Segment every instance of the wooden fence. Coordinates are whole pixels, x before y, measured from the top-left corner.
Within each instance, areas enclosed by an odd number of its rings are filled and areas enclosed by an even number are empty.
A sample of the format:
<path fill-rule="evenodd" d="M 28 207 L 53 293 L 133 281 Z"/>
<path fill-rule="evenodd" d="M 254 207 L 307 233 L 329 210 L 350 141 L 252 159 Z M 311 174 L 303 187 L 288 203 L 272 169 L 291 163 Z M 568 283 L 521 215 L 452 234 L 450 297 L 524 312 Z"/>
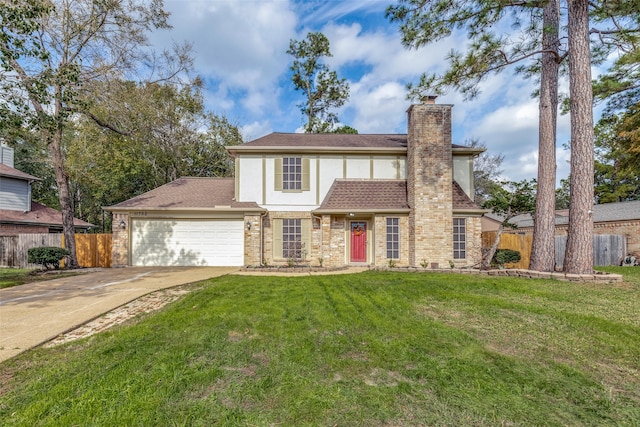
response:
<path fill-rule="evenodd" d="M 594 259 L 594 266 L 599 266 L 620 265 L 620 262 L 626 254 L 627 246 L 626 236 L 622 235 L 593 235 Z M 522 268 L 527 269 L 530 262 L 531 251 L 533 236 L 510 233 L 503 233 L 497 249 L 509 249 L 519 251 L 522 259 L 517 263 L 506 264 L 508 268 Z M 566 236 L 555 236 L 555 260 L 556 268 L 562 268 L 564 260 L 564 256 L 566 248 Z M 489 248 L 494 241 L 496 236 L 496 232 L 482 232 L 482 244 L 483 248 Z"/>
<path fill-rule="evenodd" d="M 510 233 L 502 233 L 498 249 L 510 249 L 520 252 L 521 260 L 516 263 L 510 263 L 505 266 L 508 268 L 528 269 L 530 261 L 531 250 L 533 237 L 532 235 L 522 235 Z M 482 248 L 489 248 L 495 240 L 497 232 L 482 232 Z"/>
<path fill-rule="evenodd" d="M 21 234 L 17 236 L 0 236 L 0 267 L 36 268 L 40 266 L 33 264 L 28 264 L 27 259 L 28 251 L 30 248 L 46 246 L 64 247 L 64 240 L 62 234 Z M 112 234 L 75 234 L 76 246 L 76 253 L 79 266 L 84 267 L 102 267 L 106 268 L 111 267 L 111 260 L 112 238 Z"/>

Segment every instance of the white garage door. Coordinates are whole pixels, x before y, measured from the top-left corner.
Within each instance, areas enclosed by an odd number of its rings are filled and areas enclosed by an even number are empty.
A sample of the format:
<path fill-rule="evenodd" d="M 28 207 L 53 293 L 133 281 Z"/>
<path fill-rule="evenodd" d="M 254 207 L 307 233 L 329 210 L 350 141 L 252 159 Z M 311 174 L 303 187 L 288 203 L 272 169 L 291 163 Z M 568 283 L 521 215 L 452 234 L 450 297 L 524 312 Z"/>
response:
<path fill-rule="evenodd" d="M 158 220 L 134 219 L 132 223 L 132 265 L 139 266 L 242 266 L 244 262 L 244 229 L 242 220 Z"/>

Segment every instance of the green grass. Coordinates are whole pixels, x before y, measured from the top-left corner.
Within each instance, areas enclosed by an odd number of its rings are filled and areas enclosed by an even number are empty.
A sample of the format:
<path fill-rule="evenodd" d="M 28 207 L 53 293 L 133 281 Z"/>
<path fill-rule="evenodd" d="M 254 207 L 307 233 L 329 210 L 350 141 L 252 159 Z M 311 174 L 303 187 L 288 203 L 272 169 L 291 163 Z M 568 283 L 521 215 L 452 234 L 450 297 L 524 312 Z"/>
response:
<path fill-rule="evenodd" d="M 58 278 L 74 276 L 83 273 L 76 271 L 61 272 L 59 271 L 46 273 L 31 269 L 9 268 L 0 268 L 0 289 L 21 285 L 27 283 L 56 279 Z"/>
<path fill-rule="evenodd" d="M 159 312 L 91 338 L 52 349 L 37 349 L 0 364 L 0 419 L 3 425 L 241 426 L 398 426 L 402 425 L 449 426 L 634 426 L 640 419 L 640 283 L 637 276 L 622 284 L 583 284 L 552 281 L 426 273 L 368 272 L 356 275 L 291 277 L 227 276 L 206 282 L 187 296 Z"/>

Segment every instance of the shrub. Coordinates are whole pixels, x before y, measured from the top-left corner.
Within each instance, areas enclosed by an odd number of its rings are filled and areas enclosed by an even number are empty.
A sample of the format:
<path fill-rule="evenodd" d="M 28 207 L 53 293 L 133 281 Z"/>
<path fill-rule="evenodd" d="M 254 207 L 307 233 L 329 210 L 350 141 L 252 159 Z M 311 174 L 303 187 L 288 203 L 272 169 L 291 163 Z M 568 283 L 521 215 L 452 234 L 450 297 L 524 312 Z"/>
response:
<path fill-rule="evenodd" d="M 492 260 L 492 264 L 502 266 L 507 263 L 517 262 L 521 260 L 521 256 L 519 251 L 512 250 L 508 249 L 498 249 L 494 255 Z"/>
<path fill-rule="evenodd" d="M 46 269 L 59 269 L 61 260 L 71 254 L 68 249 L 57 247 L 38 247 L 36 248 L 32 248 L 28 250 L 28 262 L 30 263 L 42 265 Z"/>

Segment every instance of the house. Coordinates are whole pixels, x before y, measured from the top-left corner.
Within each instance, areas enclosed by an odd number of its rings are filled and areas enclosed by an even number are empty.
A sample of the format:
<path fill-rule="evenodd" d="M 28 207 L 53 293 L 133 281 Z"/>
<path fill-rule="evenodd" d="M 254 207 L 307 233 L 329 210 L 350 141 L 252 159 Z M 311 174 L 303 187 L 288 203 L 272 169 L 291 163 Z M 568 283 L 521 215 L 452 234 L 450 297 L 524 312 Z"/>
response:
<path fill-rule="evenodd" d="M 10 147 L 0 144 L 0 236 L 11 236 L 20 234 L 39 233 L 57 233 L 62 232 L 62 216 L 61 212 L 38 203 L 31 200 L 31 186 L 34 181 L 39 181 L 39 178 L 29 175 L 14 168 L 14 150 Z M 84 231 L 94 226 L 94 225 L 78 219 L 74 219 L 74 225 L 77 231 Z"/>
<path fill-rule="evenodd" d="M 593 205 L 593 218 L 594 226 L 593 230 L 595 235 L 619 235 L 626 236 L 627 249 L 626 252 L 640 259 L 640 200 Z M 555 221 L 555 232 L 556 236 L 560 236 L 567 235 L 568 231 L 569 217 L 569 210 L 556 210 Z M 517 232 L 527 234 L 533 234 L 533 218 L 529 215 L 522 215 L 512 219 L 511 222 L 517 226 Z"/>
<path fill-rule="evenodd" d="M 226 148 L 235 160 L 235 178 L 182 178 L 106 209 L 113 212 L 113 265 L 285 265 L 292 262 L 329 266 L 360 265 L 449 267 L 478 265 L 481 257 L 481 215 L 486 212 L 473 203 L 473 158 L 483 150 L 451 144 L 451 105 L 440 105 L 432 98 L 408 109 L 408 133 L 387 135 L 345 134 L 299 134 L 273 133 L 244 144 Z"/>

